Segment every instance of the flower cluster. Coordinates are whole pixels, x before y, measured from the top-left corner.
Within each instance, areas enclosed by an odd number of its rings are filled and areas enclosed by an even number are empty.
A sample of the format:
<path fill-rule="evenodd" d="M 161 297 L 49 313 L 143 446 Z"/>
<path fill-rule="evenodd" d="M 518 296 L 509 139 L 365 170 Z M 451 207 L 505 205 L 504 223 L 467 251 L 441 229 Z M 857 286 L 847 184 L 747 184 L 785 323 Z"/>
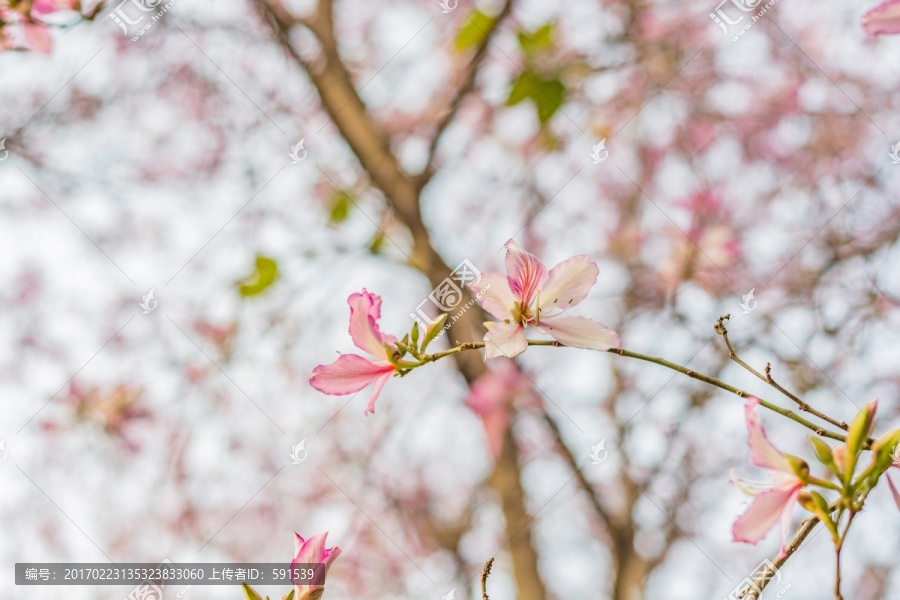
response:
<path fill-rule="evenodd" d="M 442 315 L 421 332 L 416 323 L 402 339 L 381 332 L 378 323 L 381 316 L 381 298 L 364 290 L 349 297 L 351 339 L 368 357 L 344 353 L 333 364 L 316 366 L 309 384 L 328 395 L 356 393 L 374 382 L 375 388 L 365 413 L 373 413 L 375 400 L 388 379 L 457 352 L 483 348 L 485 361 L 505 356 L 473 384 L 465 404 L 481 418 L 493 458 L 500 455 L 515 399 L 533 393 L 529 379 L 511 360 L 532 345 L 568 346 L 616 353 L 657 363 L 690 375 L 696 373 L 667 361 L 619 349 L 619 335 L 596 320 L 563 314 L 584 300 L 597 281 L 599 270 L 586 256 L 570 257 L 548 270 L 544 263 L 511 240 L 506 244 L 505 273 L 487 272 L 469 286 L 484 310 L 498 320 L 484 324 L 487 330 L 481 342 L 470 342 L 430 355 L 424 351 L 443 329 L 448 315 Z M 812 410 L 818 416 L 846 431 L 846 435 L 823 430 L 785 410 L 750 395 L 744 407 L 751 463 L 767 471 L 770 480 L 760 483 L 739 480 L 732 469 L 732 480 L 746 493 L 755 497 L 746 511 L 733 523 L 733 541 L 757 544 L 780 522 L 780 560 L 792 551 L 786 540 L 797 505 L 813 514 L 829 530 L 838 553 L 855 514 L 861 511 L 868 495 L 884 475 L 896 504 L 900 509 L 900 493 L 886 472 L 891 468 L 900 468 L 900 428 L 876 440 L 871 439 L 878 401 L 866 405 L 849 426 Z M 827 471 L 820 477 L 813 475 L 808 461 L 780 451 L 770 442 L 757 411 L 762 405 L 815 430 L 820 435 L 844 442 L 832 447 L 816 436 L 810 436 L 816 459 Z M 298 535 L 298 560 L 329 564 L 341 550 L 324 551 L 324 534 L 305 543 Z M 745 397 L 743 392 L 705 375 L 701 379 Z M 528 330 L 548 335 L 555 341 L 529 339 Z M 771 381 L 767 366 L 765 380 L 796 401 L 802 401 Z M 859 468 L 864 451 L 871 451 L 872 462 L 864 468 Z M 716 330 L 728 339 L 723 323 L 728 316 L 720 318 Z"/>
<path fill-rule="evenodd" d="M 535 256 L 529 253 L 510 240 L 506 245 L 506 273 L 484 272 L 478 282 L 469 284 L 484 309 L 500 321 L 486 323 L 487 332 L 483 340 L 486 360 L 503 356 L 512 358 L 525 351 L 529 343 L 525 333 L 529 329 L 549 335 L 562 345 L 603 351 L 618 347 L 619 336 L 600 322 L 581 316 L 561 316 L 584 299 L 597 280 L 598 267 L 585 256 L 572 257 L 549 269 Z M 349 297 L 350 313 L 349 333 L 356 347 L 368 354 L 368 358 L 354 354 L 342 354 L 333 364 L 316 366 L 309 381 L 311 386 L 325 394 L 344 395 L 358 392 L 374 382 L 375 388 L 365 414 L 374 413 L 374 404 L 382 388 L 390 377 L 400 375 L 433 359 L 424 355 L 425 346 L 443 330 L 446 319 L 444 315 L 429 326 L 419 346 L 418 324 L 401 340 L 380 331 L 378 321 L 381 315 L 381 297 L 364 290 Z M 408 353 L 416 362 L 403 360 Z"/>
<path fill-rule="evenodd" d="M 888 468 L 900 466 L 894 460 L 895 449 L 900 439 L 900 428 L 871 443 L 873 461 L 861 474 L 855 475 L 859 459 L 873 429 L 877 401 L 872 402 L 863 408 L 848 429 L 845 443 L 832 448 L 817 437 L 810 437 L 817 459 L 830 470 L 825 480 L 813 477 L 807 462 L 798 457 L 780 452 L 769 440 L 755 410 L 760 403 L 756 397 L 750 397 L 745 406 L 751 461 L 755 466 L 768 470 L 771 484 L 761 484 L 738 480 L 732 469 L 732 479 L 744 492 L 754 496 L 754 500 L 744 514 L 733 525 L 733 540 L 755 544 L 762 540 L 777 523 L 781 523 L 781 539 L 778 559 L 787 555 L 786 538 L 793 512 L 797 503 L 818 517 L 831 532 L 836 544 L 840 543 L 847 530 L 842 535 L 838 530 L 838 523 L 845 512 L 853 514 L 862 509 L 862 502 Z M 885 475 L 894 500 L 900 510 L 900 494 L 889 477 Z M 814 487 L 839 493 L 839 497 L 830 503 Z"/>
<path fill-rule="evenodd" d="M 52 13 L 77 10 L 80 6 L 80 0 L 37 0 L 21 2 L 12 2 L 8 0 L 0 0 L 0 51 L 23 47 L 41 53 L 50 53 L 52 46 L 52 39 L 48 27 L 43 20 Z M 17 42 L 13 34 L 17 29 L 21 34 L 22 42 Z"/>

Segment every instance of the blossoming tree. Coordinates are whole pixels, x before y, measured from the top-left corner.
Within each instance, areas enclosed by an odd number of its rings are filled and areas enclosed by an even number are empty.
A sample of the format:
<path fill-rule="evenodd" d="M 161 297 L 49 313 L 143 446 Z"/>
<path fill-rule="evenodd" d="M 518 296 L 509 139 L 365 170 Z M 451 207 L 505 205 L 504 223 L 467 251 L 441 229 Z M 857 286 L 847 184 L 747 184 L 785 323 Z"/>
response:
<path fill-rule="evenodd" d="M 0 244 L 4 248 L 0 359 L 4 404 L 0 412 L 0 528 L 16 543 L 0 545 L 3 560 L 218 560 L 288 562 L 295 533 L 294 563 L 318 565 L 323 579 L 270 590 L 243 588 L 248 598 L 459 598 L 490 593 L 492 599 L 782 597 L 787 584 L 799 596 L 877 600 L 898 595 L 891 532 L 898 522 L 893 481 L 900 374 L 895 355 L 900 286 L 895 275 L 900 209 L 892 198 L 900 152 L 896 105 L 897 5 L 824 5 L 810 1 L 713 3 L 619 1 L 550 3 L 411 0 L 402 3 L 256 0 L 232 3 L 0 1 Z M 237 589 L 193 588 L 187 595 L 240 598 Z M 452 280 L 463 260 L 478 268 L 480 280 Z M 52 588 L 33 587 L 28 600 L 55 596 Z M 70 589 L 67 598 L 92 598 L 90 590 Z"/>

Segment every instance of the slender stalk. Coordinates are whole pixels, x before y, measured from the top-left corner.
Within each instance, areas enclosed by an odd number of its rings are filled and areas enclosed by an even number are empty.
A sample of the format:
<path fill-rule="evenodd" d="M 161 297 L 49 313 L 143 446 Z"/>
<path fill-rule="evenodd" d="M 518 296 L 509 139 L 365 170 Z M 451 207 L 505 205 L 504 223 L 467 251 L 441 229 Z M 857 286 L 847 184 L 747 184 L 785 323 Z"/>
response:
<path fill-rule="evenodd" d="M 796 403 L 801 411 L 807 412 L 843 430 L 848 430 L 848 426 L 845 422 L 836 420 L 813 408 L 808 404 L 776 382 L 771 376 L 771 364 L 767 363 L 764 375 L 756 370 L 738 356 L 731 343 L 724 322 L 730 319 L 730 315 L 724 315 L 719 318 L 715 327 L 715 331 L 722 336 L 729 352 L 729 358 L 760 379 L 770 385 Z"/>
<path fill-rule="evenodd" d="M 613 348 L 606 351 L 624 357 L 632 358 L 656 364 L 730 392 L 742 398 L 752 396 L 748 392 L 715 378 L 695 371 L 662 358 L 639 353 L 620 348 Z M 758 397 L 761 406 L 779 414 L 813 431 L 819 436 L 843 442 L 847 438 L 840 434 L 823 428 L 818 425 L 807 420 L 790 410 L 786 409 Z M 447 350 L 432 354 L 423 354 L 417 357 L 419 362 L 415 367 L 439 360 L 448 356 L 464 351 L 484 348 L 485 342 L 467 342 Z M 544 340 L 528 340 L 528 346 L 543 346 L 566 347 L 557 341 Z M 410 369 L 399 372 L 404 376 Z M 864 447 L 868 449 L 871 445 L 868 441 Z"/>
<path fill-rule="evenodd" d="M 851 508 L 848 515 L 848 520 L 843 535 L 835 540 L 836 561 L 835 582 L 834 590 L 835 600 L 844 600 L 840 590 L 841 584 L 841 554 L 843 545 L 856 512 L 853 508 Z"/>
<path fill-rule="evenodd" d="M 482 596 L 483 600 L 490 600 L 486 590 L 486 582 L 491 570 L 492 565 L 495 559 L 492 556 L 485 564 L 482 570 L 481 575 L 481 582 Z"/>

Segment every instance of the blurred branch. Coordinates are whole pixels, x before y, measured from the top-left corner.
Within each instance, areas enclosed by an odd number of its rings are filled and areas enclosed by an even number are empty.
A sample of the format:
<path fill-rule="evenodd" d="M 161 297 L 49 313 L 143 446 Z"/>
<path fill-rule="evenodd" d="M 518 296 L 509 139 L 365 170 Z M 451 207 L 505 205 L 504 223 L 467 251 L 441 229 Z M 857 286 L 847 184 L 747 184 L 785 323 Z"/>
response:
<path fill-rule="evenodd" d="M 334 30 L 331 0 L 321 0 L 312 19 L 301 20 L 293 17 L 278 0 L 257 0 L 264 19 L 272 28 L 279 42 L 307 73 L 318 92 L 324 108 L 375 187 L 383 193 L 388 204 L 410 232 L 413 242 L 413 251 L 410 263 L 427 276 L 432 286 L 437 287 L 452 271 L 431 244 L 429 232 L 422 219 L 419 202 L 421 188 L 404 171 L 390 149 L 389 138 L 382 125 L 373 117 L 356 91 L 350 74 L 340 57 Z M 525 494 L 521 484 L 518 445 L 509 430 L 490 482 L 500 494 L 520 600 L 545 600 L 545 587 L 538 573 L 537 554 L 531 543 L 531 518 L 525 505 Z M 313 64 L 305 61 L 291 44 L 289 32 L 296 25 L 306 26 L 321 44 L 322 60 Z M 469 310 L 451 326 L 449 332 L 451 339 L 471 339 L 480 335 L 481 323 L 486 317 L 482 310 Z M 476 355 L 459 355 L 456 359 L 457 367 L 470 385 L 486 371 L 483 360 Z M 463 303 L 473 300 L 471 292 L 463 288 Z"/>
<path fill-rule="evenodd" d="M 428 183 L 435 172 L 433 166 L 437 148 L 445 130 L 453 120 L 458 112 L 464 99 L 474 88 L 479 69 L 487 55 L 487 50 L 493 42 L 493 37 L 501 24 L 510 13 L 513 5 L 513 0 L 506 0 L 500 12 L 491 22 L 487 29 L 482 31 L 483 37 L 466 68 L 466 75 L 450 103 L 449 109 L 437 123 L 433 137 L 429 147 L 426 165 L 422 171 L 418 184 L 421 189 Z M 472 19 L 468 17 L 472 25 L 477 26 Z"/>
<path fill-rule="evenodd" d="M 559 428 L 555 422 L 546 411 L 542 409 L 542 417 L 552 431 L 560 453 L 566 461 L 574 473 L 581 487 L 587 494 L 592 506 L 608 528 L 613 528 L 615 523 L 611 515 L 602 503 L 594 490 L 583 474 L 583 468 L 578 466 L 574 456 L 568 446 L 563 442 Z"/>

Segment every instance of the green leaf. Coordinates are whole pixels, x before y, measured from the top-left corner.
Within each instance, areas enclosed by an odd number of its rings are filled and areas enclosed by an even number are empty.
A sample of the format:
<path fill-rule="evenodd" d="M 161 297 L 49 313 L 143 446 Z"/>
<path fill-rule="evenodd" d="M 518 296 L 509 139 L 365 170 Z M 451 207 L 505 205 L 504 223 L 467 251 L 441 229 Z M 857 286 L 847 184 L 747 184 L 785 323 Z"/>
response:
<path fill-rule="evenodd" d="M 816 436 L 808 436 L 813 445 L 817 459 L 825 465 L 833 469 L 834 463 L 831 448 L 826 443 Z"/>
<path fill-rule="evenodd" d="M 838 537 L 837 526 L 831 516 L 831 512 L 828 507 L 828 504 L 824 497 L 814 491 L 810 491 L 811 503 L 803 505 L 805 508 L 816 515 L 819 519 L 831 531 L 833 539 Z"/>
<path fill-rule="evenodd" d="M 551 47 L 553 43 L 554 31 L 554 25 L 549 22 L 534 32 L 530 34 L 523 32 L 518 33 L 518 41 L 526 56 L 531 57 Z"/>
<path fill-rule="evenodd" d="M 447 319 L 447 314 L 443 313 L 430 324 L 428 326 L 421 345 L 421 351 L 424 352 L 427 347 L 437 336 L 442 330 Z"/>
<path fill-rule="evenodd" d="M 293 600 L 294 596 L 295 590 L 291 590 L 288 594 L 284 596 L 282 600 Z"/>
<path fill-rule="evenodd" d="M 418 352 L 418 348 L 419 332 L 418 321 L 414 321 L 413 325 L 410 332 L 411 347 L 416 355 Z"/>
<path fill-rule="evenodd" d="M 854 419 L 850 426 L 846 437 L 847 453 L 847 467 L 844 476 L 845 485 L 851 480 L 858 456 L 866 439 L 871 431 L 877 404 L 873 402 L 866 405 Z"/>
<path fill-rule="evenodd" d="M 481 43 L 485 38 L 486 33 L 493 27 L 495 19 L 476 9 L 472 14 L 467 17 L 466 23 L 460 30 L 455 42 L 455 46 L 457 50 L 461 51 Z"/>
<path fill-rule="evenodd" d="M 872 451 L 874 455 L 873 461 L 877 466 L 879 470 L 883 470 L 889 467 L 893 462 L 895 458 L 896 448 L 900 442 L 900 429 L 896 429 L 888 433 L 875 441 L 872 446 Z"/>
<path fill-rule="evenodd" d="M 273 284 L 278 275 L 278 269 L 276 261 L 270 258 L 258 255 L 256 259 L 256 267 L 253 273 L 239 283 L 239 292 L 244 297 L 248 297 L 257 295 L 261 293 Z"/>
<path fill-rule="evenodd" d="M 860 480 L 867 478 L 869 487 L 875 487 L 880 477 L 894 462 L 897 450 L 896 449 L 900 441 L 900 429 L 896 429 L 877 439 L 873 444 L 871 449 L 873 454 L 871 466 L 860 476 Z"/>
<path fill-rule="evenodd" d="M 246 600 L 263 600 L 262 596 L 258 593 L 251 587 L 245 583 L 242 583 L 242 587 L 245 594 Z"/>
<path fill-rule="evenodd" d="M 541 124 L 547 123 L 563 103 L 566 90 L 565 86 L 558 78 L 544 79 L 533 70 L 529 68 L 522 72 L 514 82 L 509 94 L 507 101 L 508 106 L 516 105 L 526 99 L 531 99 L 535 104 L 539 120 Z"/>
<path fill-rule="evenodd" d="M 338 190 L 333 197 L 331 203 L 330 221 L 334 224 L 338 224 L 343 222 L 348 218 L 351 206 L 351 199 L 349 195 L 343 191 Z"/>

